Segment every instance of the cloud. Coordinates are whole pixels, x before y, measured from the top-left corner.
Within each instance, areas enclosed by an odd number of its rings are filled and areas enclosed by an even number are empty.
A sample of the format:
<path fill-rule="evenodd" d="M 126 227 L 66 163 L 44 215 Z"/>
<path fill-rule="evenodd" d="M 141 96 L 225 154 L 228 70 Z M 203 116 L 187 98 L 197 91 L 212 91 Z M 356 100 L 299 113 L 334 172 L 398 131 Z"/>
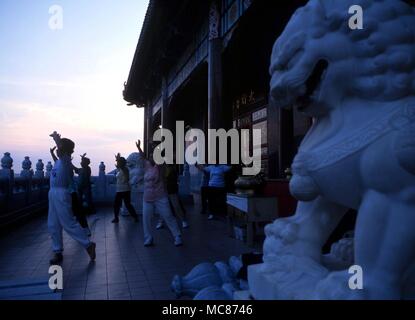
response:
<path fill-rule="evenodd" d="M 134 140 L 142 137 L 143 112 L 133 107 L 118 106 L 109 98 L 104 97 L 94 100 L 93 96 L 89 97 L 80 95 L 72 97 L 69 90 L 66 101 L 59 101 L 55 104 L 25 101 L 25 100 L 0 100 L 1 119 L 0 134 L 0 140 L 1 152 L 9 151 L 13 154 L 18 154 L 16 160 L 19 165 L 23 159 L 19 159 L 23 154 L 38 158 L 49 159 L 49 149 L 52 144 L 49 134 L 55 130 L 60 131 L 62 135 L 73 139 L 76 143 L 76 152 L 81 153 L 87 152 L 92 159 L 93 173 L 97 173 L 99 161 L 104 161 L 112 166 L 114 153 L 120 152 L 124 154 L 128 154 L 134 151 Z"/>
<path fill-rule="evenodd" d="M 21 87 L 31 88 L 36 87 L 59 87 L 63 88 L 72 87 L 78 87 L 81 85 L 73 82 L 53 81 L 45 81 L 37 79 L 26 80 L 14 79 L 5 79 L 0 78 L 0 85 L 6 86 Z"/>

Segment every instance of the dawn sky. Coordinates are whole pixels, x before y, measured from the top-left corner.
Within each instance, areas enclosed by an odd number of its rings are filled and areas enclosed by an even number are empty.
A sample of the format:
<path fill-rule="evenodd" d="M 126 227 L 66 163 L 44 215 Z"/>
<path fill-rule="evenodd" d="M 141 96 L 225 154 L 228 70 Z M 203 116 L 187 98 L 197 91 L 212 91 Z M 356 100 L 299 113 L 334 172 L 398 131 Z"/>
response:
<path fill-rule="evenodd" d="M 143 124 L 143 111 L 131 106 L 127 106 L 122 97 L 123 84 L 127 78 L 149 0 L 51 0 L 0 0 L 0 38 L 2 43 L 0 53 L 0 156 L 5 152 L 10 152 L 14 161 L 13 169 L 19 174 L 24 156 L 30 156 L 33 170 L 38 159 L 43 159 L 45 164 L 50 160 L 49 149 L 54 143 L 48 135 L 55 130 L 74 140 L 76 144 L 73 164 L 79 165 L 79 155 L 86 152 L 91 159 L 93 174 L 97 173 L 99 162 L 106 161 L 107 172 L 113 170 L 114 156 L 117 152 L 127 155 L 135 150 L 134 139 L 142 138 Z M 63 10 L 63 22 L 62 29 L 52 30 L 49 26 L 50 15 L 49 8 L 54 5 L 59 5 Z"/>

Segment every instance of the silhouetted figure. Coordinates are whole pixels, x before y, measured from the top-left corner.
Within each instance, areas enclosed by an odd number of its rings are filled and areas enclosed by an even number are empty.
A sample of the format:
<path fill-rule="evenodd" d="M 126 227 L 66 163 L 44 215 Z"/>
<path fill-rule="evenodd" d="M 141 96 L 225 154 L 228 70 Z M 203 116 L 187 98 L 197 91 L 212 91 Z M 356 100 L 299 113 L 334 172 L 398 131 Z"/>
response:
<path fill-rule="evenodd" d="M 165 186 L 164 175 L 160 166 L 155 164 L 154 160 L 151 153 L 150 158 L 145 160 L 144 189 L 143 214 L 144 243 L 144 246 L 149 246 L 153 245 L 153 239 L 151 231 L 151 219 L 154 212 L 157 211 L 165 222 L 173 235 L 174 239 L 174 244 L 180 247 L 183 243 L 179 227 L 170 207 L 168 196 Z M 144 156 L 144 154 L 141 148 L 141 143 L 139 139 L 136 144 L 138 151 Z"/>
<path fill-rule="evenodd" d="M 202 173 L 201 185 L 200 189 L 201 201 L 201 214 L 206 214 L 208 209 L 208 201 L 209 177 L 209 173 L 208 173 L 204 171 Z"/>
<path fill-rule="evenodd" d="M 59 264 L 63 259 L 63 247 L 62 230 L 64 229 L 72 238 L 80 243 L 87 251 L 92 261 L 95 260 L 95 243 L 90 241 L 88 237 L 75 218 L 72 211 L 72 207 L 71 188 L 73 188 L 73 167 L 70 156 L 74 153 L 75 143 L 69 139 L 63 138 L 56 132 L 49 136 L 53 137 L 57 147 L 57 156 L 54 155 L 55 148 L 51 149 L 55 163 L 50 176 L 49 204 L 48 217 L 48 228 L 52 238 L 54 256 L 50 261 L 51 264 Z"/>
<path fill-rule="evenodd" d="M 138 222 L 138 216 L 134 208 L 131 203 L 131 188 L 129 182 L 129 171 L 127 167 L 127 163 L 126 159 L 119 154 L 117 154 L 116 159 L 117 174 L 116 175 L 116 193 L 114 203 L 114 218 L 111 223 L 118 223 L 120 210 L 123 202 L 130 215 L 134 218 L 135 222 Z"/>
<path fill-rule="evenodd" d="M 215 217 L 213 216 L 222 214 L 226 209 L 226 191 L 225 174 L 230 171 L 232 167 L 225 165 L 216 164 L 207 166 L 195 165 L 198 169 L 208 174 L 209 174 L 209 184 L 207 190 L 208 206 L 209 214 L 208 219 L 211 220 Z"/>
<path fill-rule="evenodd" d="M 174 164 L 167 164 L 164 169 L 164 178 L 170 206 L 175 215 L 181 220 L 182 224 L 182 228 L 186 229 L 190 226 L 186 218 L 186 211 L 182 202 L 179 195 L 178 175 L 177 166 Z M 164 222 L 160 216 L 156 229 L 160 229 L 164 227 Z"/>
<path fill-rule="evenodd" d="M 78 175 L 77 187 L 75 195 L 77 196 L 79 209 L 77 215 L 78 220 L 83 228 L 85 228 L 89 237 L 91 234 L 86 217 L 88 213 L 89 214 L 94 213 L 95 211 L 92 200 L 91 177 L 90 159 L 86 157 L 86 154 L 81 155 L 81 168 L 74 167 L 74 170 Z M 86 203 L 86 208 L 84 208 L 84 203 Z"/>

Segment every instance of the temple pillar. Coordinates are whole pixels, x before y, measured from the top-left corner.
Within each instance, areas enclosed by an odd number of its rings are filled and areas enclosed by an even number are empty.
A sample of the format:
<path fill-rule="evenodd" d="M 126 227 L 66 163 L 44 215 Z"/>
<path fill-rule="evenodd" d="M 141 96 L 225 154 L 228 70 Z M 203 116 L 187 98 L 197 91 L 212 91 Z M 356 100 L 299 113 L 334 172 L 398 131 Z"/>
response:
<path fill-rule="evenodd" d="M 153 117 L 153 107 L 150 101 L 149 103 L 148 101 L 146 109 L 145 128 L 145 141 L 143 145 L 146 156 L 149 156 L 150 145 L 152 141 L 152 137 Z"/>
<path fill-rule="evenodd" d="M 279 175 L 284 177 L 284 172 L 286 168 L 291 167 L 294 155 L 293 118 L 293 114 L 292 110 L 279 109 L 279 114 L 279 146 L 279 150 L 278 154 L 279 158 Z"/>
<path fill-rule="evenodd" d="M 220 23 L 220 13 L 218 4 L 216 1 L 212 1 L 209 13 L 209 31 L 208 54 L 208 129 L 218 129 L 224 127 L 224 118 L 222 102 L 222 81 L 223 77 L 222 72 L 222 59 L 221 55 L 222 51 L 222 40 L 220 37 L 219 27 Z"/>
<path fill-rule="evenodd" d="M 277 108 L 272 104 L 271 98 L 269 101 L 267 113 L 268 117 L 267 120 L 268 128 L 267 132 L 268 136 L 268 178 L 275 179 L 280 177 L 280 128 L 280 114 Z"/>
<path fill-rule="evenodd" d="M 149 107 L 147 104 L 144 108 L 144 127 L 143 134 L 142 149 L 145 151 L 143 152 L 147 152 L 148 130 L 149 125 L 148 121 Z"/>
<path fill-rule="evenodd" d="M 168 113 L 168 94 L 167 81 L 166 77 L 163 77 L 162 80 L 161 90 L 162 92 L 162 98 L 161 117 L 161 125 L 163 129 L 168 127 L 169 114 Z"/>

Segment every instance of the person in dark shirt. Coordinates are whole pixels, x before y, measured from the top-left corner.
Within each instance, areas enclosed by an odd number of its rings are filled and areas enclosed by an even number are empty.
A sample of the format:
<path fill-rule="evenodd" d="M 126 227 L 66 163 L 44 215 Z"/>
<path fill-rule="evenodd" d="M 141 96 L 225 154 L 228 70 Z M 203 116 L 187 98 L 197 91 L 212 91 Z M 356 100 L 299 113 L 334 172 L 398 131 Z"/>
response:
<path fill-rule="evenodd" d="M 209 174 L 209 183 L 207 191 L 209 214 L 208 219 L 210 220 L 214 219 L 214 215 L 219 215 L 226 211 L 226 187 L 225 174 L 233 168 L 230 166 L 217 164 L 213 165 L 204 166 L 196 164 L 196 167 L 201 171 L 205 173 Z"/>
<path fill-rule="evenodd" d="M 203 171 L 202 174 L 201 184 L 200 188 L 201 204 L 201 214 L 206 214 L 208 209 L 208 201 L 209 181 L 209 173 Z"/>
<path fill-rule="evenodd" d="M 77 188 L 79 199 L 83 202 L 84 200 L 87 206 L 88 213 L 94 213 L 95 211 L 93 204 L 92 198 L 91 181 L 91 176 L 90 159 L 86 157 L 86 154 L 81 156 L 81 168 L 75 171 L 79 176 Z"/>
<path fill-rule="evenodd" d="M 170 204 L 174 211 L 176 215 L 182 222 L 182 227 L 188 229 L 189 225 L 186 218 L 186 212 L 182 202 L 180 199 L 179 194 L 178 177 L 177 166 L 174 164 L 166 165 L 165 175 L 165 179 L 166 187 Z"/>
<path fill-rule="evenodd" d="M 74 201 L 77 205 L 75 212 L 78 221 L 85 230 L 88 236 L 91 236 L 91 232 L 86 218 L 87 214 L 95 213 L 95 210 L 92 202 L 91 177 L 90 159 L 86 157 L 86 153 L 81 156 L 81 168 L 74 167 L 74 173 L 78 174 L 78 178 L 76 190 L 75 195 L 73 193 L 72 195 L 77 198 Z M 86 202 L 86 208 L 82 205 Z"/>

